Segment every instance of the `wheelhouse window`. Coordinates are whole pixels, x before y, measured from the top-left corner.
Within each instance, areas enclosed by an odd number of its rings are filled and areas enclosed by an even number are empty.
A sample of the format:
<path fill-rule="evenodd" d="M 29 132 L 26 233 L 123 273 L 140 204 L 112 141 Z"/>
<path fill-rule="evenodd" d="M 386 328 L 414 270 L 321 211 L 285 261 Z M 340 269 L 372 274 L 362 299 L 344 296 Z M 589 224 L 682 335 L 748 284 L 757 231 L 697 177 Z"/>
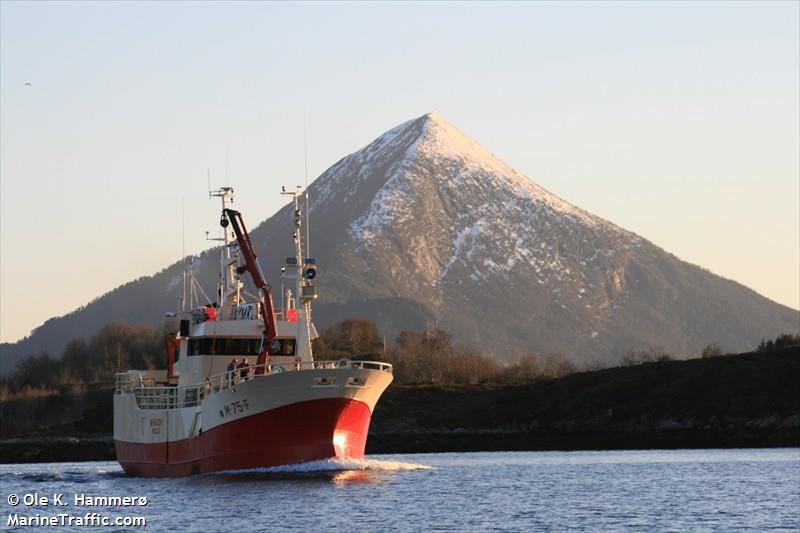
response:
<path fill-rule="evenodd" d="M 189 342 L 188 352 L 189 356 L 198 355 L 258 355 L 260 351 L 261 340 L 257 338 L 207 338 L 191 339 Z"/>

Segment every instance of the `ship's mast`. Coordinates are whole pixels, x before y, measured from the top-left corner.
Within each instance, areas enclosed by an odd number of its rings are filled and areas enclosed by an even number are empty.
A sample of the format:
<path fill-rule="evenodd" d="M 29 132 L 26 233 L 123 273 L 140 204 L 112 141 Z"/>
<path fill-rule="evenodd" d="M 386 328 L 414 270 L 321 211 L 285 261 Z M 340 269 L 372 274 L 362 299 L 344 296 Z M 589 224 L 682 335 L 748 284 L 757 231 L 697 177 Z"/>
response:
<path fill-rule="evenodd" d="M 316 287 L 313 281 L 316 275 L 315 259 L 303 257 L 302 234 L 302 215 L 300 207 L 300 199 L 303 195 L 299 186 L 296 192 L 282 191 L 282 195 L 292 197 L 294 206 L 294 226 L 293 239 L 295 246 L 295 257 L 287 260 L 285 277 L 295 279 L 295 299 L 298 313 L 295 354 L 305 361 L 313 360 L 311 344 L 311 301 L 317 298 Z M 289 272 L 294 269 L 294 273 Z"/>
<path fill-rule="evenodd" d="M 230 251 L 236 243 L 230 228 L 224 225 L 222 238 L 209 239 L 223 242 L 220 259 L 220 278 L 217 292 L 219 308 L 224 308 L 228 303 L 231 307 L 241 304 L 241 290 L 243 286 L 236 273 L 236 266 L 239 259 Z M 234 187 L 222 187 L 218 189 L 209 191 L 209 197 L 220 197 L 222 206 L 222 214 L 234 201 Z"/>

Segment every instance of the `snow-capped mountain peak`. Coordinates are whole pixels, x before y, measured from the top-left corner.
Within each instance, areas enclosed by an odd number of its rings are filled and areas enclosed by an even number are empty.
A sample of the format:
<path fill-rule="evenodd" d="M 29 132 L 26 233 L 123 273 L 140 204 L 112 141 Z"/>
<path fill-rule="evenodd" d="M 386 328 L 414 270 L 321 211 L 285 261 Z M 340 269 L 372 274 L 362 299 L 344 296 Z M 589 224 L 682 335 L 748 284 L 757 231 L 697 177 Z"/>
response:
<path fill-rule="evenodd" d="M 471 254 L 469 234 L 503 235 L 502 241 L 515 241 L 514 251 L 506 258 L 496 258 L 492 264 L 513 268 L 524 257 L 534 255 L 532 237 L 524 226 L 535 216 L 567 217 L 588 226 L 602 225 L 605 231 L 622 232 L 618 228 L 561 200 L 506 164 L 488 150 L 456 128 L 439 113 L 431 113 L 392 129 L 361 151 L 346 158 L 337 170 L 339 185 L 346 185 L 355 195 L 367 168 L 386 169 L 377 177 L 371 173 L 372 186 L 377 188 L 367 205 L 350 224 L 349 232 L 358 247 L 371 248 L 382 234 L 397 234 L 407 222 L 428 218 L 432 228 L 445 219 L 455 220 L 449 228 L 441 228 L 451 243 L 452 256 L 440 258 L 442 272 L 434 276 L 435 265 L 429 265 L 430 279 L 441 279 L 448 274 L 459 253 Z M 348 184 L 343 169 L 356 164 L 361 174 Z M 465 212 L 448 213 L 450 205 L 468 208 Z M 509 220 L 519 221 L 523 226 L 510 224 Z M 480 270 L 473 275 L 483 278 Z"/>
<path fill-rule="evenodd" d="M 557 348 L 561 341 L 555 331 L 564 331 L 564 326 L 552 324 L 557 316 L 577 336 L 568 343 L 599 354 L 619 347 L 619 342 L 608 337 L 610 331 L 642 313 L 653 313 L 653 297 L 674 301 L 680 289 L 666 279 L 685 268 L 674 266 L 675 259 L 638 236 L 573 205 L 544 189 L 454 126 L 441 114 L 434 112 L 400 124 L 329 168 L 313 185 L 315 219 L 339 220 L 322 230 L 324 237 L 313 237 L 318 242 L 328 238 L 338 243 L 336 256 L 357 279 L 354 286 L 363 287 L 376 298 L 398 298 L 422 303 L 442 325 L 483 347 L 488 337 L 508 341 L 503 323 L 510 320 L 525 338 L 534 330 L 543 347 Z M 496 332 L 476 331 L 464 336 L 466 325 L 478 315 L 494 325 Z M 646 334 L 632 333 L 635 338 L 661 339 L 661 333 L 650 330 Z M 651 264 L 657 259 L 666 267 L 666 274 Z M 470 320 L 462 320 L 464 307 L 471 308 Z M 655 340 L 650 344 L 669 345 Z"/>

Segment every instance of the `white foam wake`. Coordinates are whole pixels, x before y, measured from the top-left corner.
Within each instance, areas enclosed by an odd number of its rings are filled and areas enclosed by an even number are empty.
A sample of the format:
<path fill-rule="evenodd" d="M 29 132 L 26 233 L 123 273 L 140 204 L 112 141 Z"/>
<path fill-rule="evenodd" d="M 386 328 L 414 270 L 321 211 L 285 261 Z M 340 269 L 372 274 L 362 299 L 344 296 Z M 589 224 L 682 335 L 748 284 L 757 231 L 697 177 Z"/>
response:
<path fill-rule="evenodd" d="M 246 472 L 271 473 L 305 473 L 351 471 L 381 471 L 388 472 L 433 469 L 428 465 L 387 460 L 330 458 L 302 463 L 252 469 L 233 471 L 229 473 Z"/>

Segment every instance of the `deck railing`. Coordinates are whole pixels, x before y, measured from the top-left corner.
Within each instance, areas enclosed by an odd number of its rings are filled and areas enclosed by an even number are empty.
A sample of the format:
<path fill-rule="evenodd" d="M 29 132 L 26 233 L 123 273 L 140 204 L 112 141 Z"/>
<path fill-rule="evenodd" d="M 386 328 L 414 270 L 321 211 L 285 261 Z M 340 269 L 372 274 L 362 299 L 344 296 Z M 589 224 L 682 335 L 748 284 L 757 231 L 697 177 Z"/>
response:
<path fill-rule="evenodd" d="M 209 376 L 204 383 L 188 386 L 157 385 L 151 372 L 132 371 L 116 374 L 115 394 L 133 393 L 140 409 L 165 409 L 197 406 L 205 397 L 228 389 L 236 385 L 250 380 L 287 372 L 310 370 L 354 368 L 385 371 L 392 373 L 392 364 L 372 361 L 354 361 L 343 359 L 338 361 L 314 361 L 284 364 L 266 364 L 250 366 L 246 369 L 238 369 Z"/>

